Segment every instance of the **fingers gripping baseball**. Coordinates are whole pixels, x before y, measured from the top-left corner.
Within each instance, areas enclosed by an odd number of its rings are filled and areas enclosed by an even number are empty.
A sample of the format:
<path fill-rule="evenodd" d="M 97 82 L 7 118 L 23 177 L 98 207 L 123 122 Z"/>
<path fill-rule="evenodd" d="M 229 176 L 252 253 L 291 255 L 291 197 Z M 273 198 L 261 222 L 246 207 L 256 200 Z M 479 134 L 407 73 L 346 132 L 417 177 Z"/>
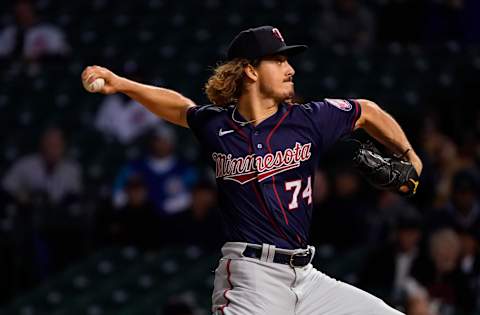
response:
<path fill-rule="evenodd" d="M 112 94 L 118 92 L 118 81 L 119 77 L 109 70 L 105 68 L 97 66 L 90 66 L 85 68 L 81 75 L 82 83 L 85 89 L 89 92 L 93 93 Z"/>

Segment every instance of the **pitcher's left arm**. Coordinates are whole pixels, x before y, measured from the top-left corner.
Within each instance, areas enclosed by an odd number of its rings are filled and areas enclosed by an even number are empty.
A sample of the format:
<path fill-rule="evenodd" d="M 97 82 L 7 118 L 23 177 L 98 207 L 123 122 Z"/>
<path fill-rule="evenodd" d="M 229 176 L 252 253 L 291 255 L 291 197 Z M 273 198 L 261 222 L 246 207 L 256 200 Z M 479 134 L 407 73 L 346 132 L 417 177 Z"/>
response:
<path fill-rule="evenodd" d="M 394 153 L 400 155 L 405 154 L 405 158 L 412 163 L 418 175 L 420 175 L 423 167 L 421 160 L 415 152 L 401 127 L 392 116 L 382 109 L 375 103 L 371 101 L 363 99 L 358 99 L 357 101 L 361 107 L 361 114 L 357 121 L 356 120 L 355 128 L 362 128 L 370 135 Z"/>

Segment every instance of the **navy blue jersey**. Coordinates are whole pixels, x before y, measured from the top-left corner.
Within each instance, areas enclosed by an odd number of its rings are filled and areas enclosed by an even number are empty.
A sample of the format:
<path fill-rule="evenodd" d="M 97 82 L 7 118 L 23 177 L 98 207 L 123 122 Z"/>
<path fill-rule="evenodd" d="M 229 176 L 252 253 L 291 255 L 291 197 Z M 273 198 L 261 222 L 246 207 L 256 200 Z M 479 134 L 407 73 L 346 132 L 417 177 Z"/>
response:
<path fill-rule="evenodd" d="M 266 243 L 289 249 L 306 247 L 312 214 L 312 191 L 315 170 L 322 153 L 343 136 L 351 132 L 360 114 L 360 107 L 355 100 L 334 100 L 326 99 L 325 101 L 291 105 L 284 103 L 280 104 L 277 112 L 256 126 L 249 124 L 241 124 L 234 121 L 246 121 L 232 106 L 220 107 L 211 105 L 190 107 L 187 114 L 188 124 L 200 143 L 202 149 L 208 156 L 216 176 L 221 213 L 227 241 L 236 241 L 260 244 Z"/>

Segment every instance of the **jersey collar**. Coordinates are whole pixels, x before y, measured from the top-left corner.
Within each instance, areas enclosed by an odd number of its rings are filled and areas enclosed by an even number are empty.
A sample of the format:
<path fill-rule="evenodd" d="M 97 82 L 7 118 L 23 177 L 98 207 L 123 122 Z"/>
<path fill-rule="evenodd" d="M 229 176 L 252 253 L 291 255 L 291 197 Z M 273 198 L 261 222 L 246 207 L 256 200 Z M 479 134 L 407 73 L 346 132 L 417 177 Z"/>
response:
<path fill-rule="evenodd" d="M 235 119 L 233 122 L 240 127 L 246 127 L 252 129 L 258 129 L 266 127 L 270 128 L 271 126 L 275 125 L 278 121 L 288 109 L 290 105 L 283 102 L 279 103 L 277 112 L 260 123 L 259 125 L 255 126 L 250 123 L 245 124 L 241 124 L 235 121 L 244 122 L 248 121 L 240 114 L 238 110 L 234 111 L 235 107 L 235 104 L 230 105 L 228 108 L 228 112 L 231 120 L 232 114 Z"/>

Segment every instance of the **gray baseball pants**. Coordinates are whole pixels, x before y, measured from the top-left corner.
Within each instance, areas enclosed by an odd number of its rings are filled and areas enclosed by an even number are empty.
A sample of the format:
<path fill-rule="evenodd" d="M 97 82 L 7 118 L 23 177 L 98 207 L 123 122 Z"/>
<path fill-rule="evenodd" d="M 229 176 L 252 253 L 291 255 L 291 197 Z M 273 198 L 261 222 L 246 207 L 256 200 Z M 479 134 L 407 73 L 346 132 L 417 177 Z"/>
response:
<path fill-rule="evenodd" d="M 337 315 L 402 315 L 404 314 L 389 306 L 380 299 L 355 287 L 329 277 L 309 264 L 304 267 L 293 267 L 284 264 L 274 263 L 272 254 L 275 250 L 275 246 L 263 244 L 262 255 L 260 259 L 241 256 L 248 243 L 228 242 L 222 248 L 223 255 L 215 272 L 215 280 L 212 298 L 212 311 L 214 315 Z"/>

